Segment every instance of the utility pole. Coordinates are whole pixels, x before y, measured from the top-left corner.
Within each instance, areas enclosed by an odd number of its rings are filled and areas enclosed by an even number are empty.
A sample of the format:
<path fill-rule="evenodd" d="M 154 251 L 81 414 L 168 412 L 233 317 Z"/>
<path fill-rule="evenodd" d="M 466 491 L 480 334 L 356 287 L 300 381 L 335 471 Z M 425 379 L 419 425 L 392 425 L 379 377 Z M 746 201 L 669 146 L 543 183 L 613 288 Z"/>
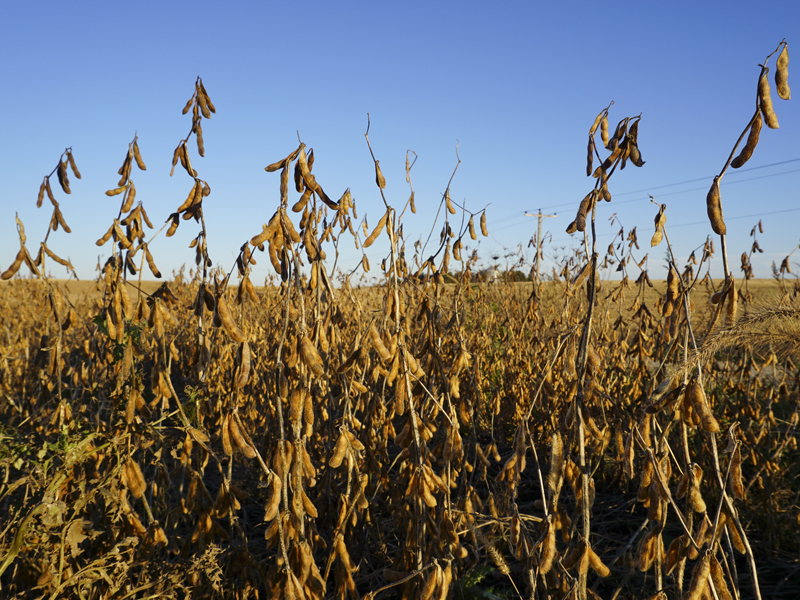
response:
<path fill-rule="evenodd" d="M 541 231 L 542 227 L 542 218 L 555 218 L 558 214 L 548 215 L 543 215 L 540 208 L 537 214 L 525 212 L 525 217 L 538 217 L 538 231 L 536 239 L 536 248 L 537 254 L 535 264 L 535 275 L 534 284 L 538 294 L 540 261 L 541 253 L 541 245 L 542 235 Z"/>

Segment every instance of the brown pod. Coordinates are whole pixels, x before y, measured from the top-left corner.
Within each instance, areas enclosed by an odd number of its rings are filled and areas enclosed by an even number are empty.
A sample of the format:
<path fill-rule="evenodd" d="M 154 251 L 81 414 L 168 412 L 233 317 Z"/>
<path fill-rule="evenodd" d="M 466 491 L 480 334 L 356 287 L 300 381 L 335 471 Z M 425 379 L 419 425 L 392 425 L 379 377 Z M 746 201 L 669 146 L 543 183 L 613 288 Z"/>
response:
<path fill-rule="evenodd" d="M 140 151 L 138 145 L 138 141 L 135 139 L 133 143 L 133 151 L 135 160 L 138 167 L 142 171 L 146 170 L 146 166 L 141 156 Z"/>
<path fill-rule="evenodd" d="M 77 179 L 81 179 L 81 175 L 77 168 L 74 158 L 71 151 L 67 151 L 67 158 L 70 166 L 74 174 Z M 787 55 L 787 65 L 788 63 L 788 53 Z M 780 65 L 780 59 L 779 62 Z"/>
<path fill-rule="evenodd" d="M 756 114 L 751 125 L 747 141 L 739 155 L 731 161 L 731 166 L 734 168 L 739 168 L 747 162 L 751 157 L 758 143 L 763 121 L 761 113 L 759 110 Z"/>
<path fill-rule="evenodd" d="M 588 146 L 587 151 L 587 161 L 586 172 L 587 176 L 591 176 L 593 169 L 593 153 L 594 145 L 592 131 L 589 136 Z"/>
<path fill-rule="evenodd" d="M 484 237 L 488 237 L 488 232 L 486 224 L 486 215 L 485 211 L 484 211 L 481 216 L 480 221 L 480 226 L 481 232 Z"/>
<path fill-rule="evenodd" d="M 141 498 L 146 488 L 146 483 L 141 470 L 137 462 L 129 458 L 123 468 L 123 473 L 127 487 L 135 498 Z"/>
<path fill-rule="evenodd" d="M 219 321 L 229 335 L 238 343 L 244 343 L 246 340 L 246 336 L 234 321 L 231 314 L 223 292 L 216 297 L 215 313 L 215 317 L 218 317 Z"/>
<path fill-rule="evenodd" d="M 707 551 L 702 558 L 696 564 L 693 570 L 691 584 L 685 596 L 685 600 L 699 600 L 703 595 L 708 586 L 708 579 L 710 572 L 710 551 Z"/>
<path fill-rule="evenodd" d="M 9 268 L 0 275 L 0 280 L 7 280 L 14 276 L 21 266 L 25 258 L 25 252 L 22 247 L 17 254 L 14 261 Z"/>
<path fill-rule="evenodd" d="M 386 224 L 389 214 L 389 210 L 388 209 L 384 215 L 381 218 L 376 226 L 364 242 L 362 247 L 367 248 L 371 246 L 377 238 Z"/>
<path fill-rule="evenodd" d="M 121 210 L 121 214 L 130 211 L 133 205 L 135 198 L 136 194 L 136 190 L 134 185 L 132 181 L 131 181 L 128 187 Z"/>
<path fill-rule="evenodd" d="M 719 186 L 719 177 L 716 176 L 708 193 L 706 201 L 707 205 L 707 212 L 713 231 L 719 235 L 725 235 L 727 231 L 723 216 Z"/>
<path fill-rule="evenodd" d="M 312 371 L 318 377 L 322 376 L 324 372 L 324 365 L 320 355 L 308 337 L 304 335 L 300 342 L 300 354 L 303 361 Z"/>
<path fill-rule="evenodd" d="M 246 340 L 241 346 L 241 350 L 239 372 L 235 383 L 236 387 L 243 387 L 248 383 L 251 369 L 251 356 L 249 344 Z"/>
<path fill-rule="evenodd" d="M 468 223 L 469 234 L 471 239 L 473 240 L 477 240 L 477 236 L 475 230 L 473 217 L 471 216 Z"/>
<path fill-rule="evenodd" d="M 71 194 L 67 172 L 67 163 L 63 161 L 60 161 L 57 171 L 59 182 L 63 190 L 67 194 Z"/>
<path fill-rule="evenodd" d="M 376 326 L 372 323 L 369 329 L 369 333 L 372 343 L 382 360 L 386 361 L 391 357 L 391 353 L 382 340 Z"/>
<path fill-rule="evenodd" d="M 226 455 L 231 456 L 233 453 L 233 449 L 231 444 L 230 431 L 228 423 L 229 417 L 227 414 L 223 419 L 221 426 L 222 432 L 221 438 L 222 438 L 223 449 Z"/>
<path fill-rule="evenodd" d="M 380 189 L 384 189 L 386 185 L 385 179 L 381 171 L 378 160 L 375 160 L 376 183 Z"/>
<path fill-rule="evenodd" d="M 775 78 L 776 87 L 779 97 L 785 100 L 789 100 L 791 96 L 790 93 L 790 88 L 788 84 L 788 66 L 789 62 L 788 49 L 788 45 L 785 44 L 777 60 Z"/>
<path fill-rule="evenodd" d="M 589 563 L 591 567 L 600 577 L 604 578 L 610 576 L 610 569 L 604 564 L 600 558 L 589 545 L 588 550 Z"/>
<path fill-rule="evenodd" d="M 758 83 L 758 93 L 759 103 L 766 125 L 773 130 L 779 128 L 778 120 L 773 108 L 771 97 L 771 91 L 768 77 L 769 69 L 765 67 Z"/>
<path fill-rule="evenodd" d="M 254 458 L 256 455 L 254 448 L 246 441 L 239 428 L 235 415 L 232 415 L 228 420 L 229 433 L 231 438 L 236 445 L 243 453 L 248 458 Z"/>
<path fill-rule="evenodd" d="M 445 201 L 447 210 L 451 215 L 455 215 L 456 213 L 455 209 L 452 204 L 451 197 L 450 198 L 449 186 L 446 190 L 445 197 Z"/>
<path fill-rule="evenodd" d="M 600 125 L 601 135 L 601 139 L 605 147 L 608 149 L 609 142 L 609 138 L 608 119 L 607 113 L 604 113 Z"/>

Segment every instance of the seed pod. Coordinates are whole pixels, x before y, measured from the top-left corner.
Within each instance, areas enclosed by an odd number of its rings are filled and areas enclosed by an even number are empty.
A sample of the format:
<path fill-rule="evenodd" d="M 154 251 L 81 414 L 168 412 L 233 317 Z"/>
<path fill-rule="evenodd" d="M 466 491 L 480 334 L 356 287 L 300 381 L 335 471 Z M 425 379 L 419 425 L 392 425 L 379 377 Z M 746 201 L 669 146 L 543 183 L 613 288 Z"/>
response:
<path fill-rule="evenodd" d="M 776 87 L 779 97 L 785 100 L 789 100 L 791 96 L 790 93 L 790 88 L 788 84 L 788 66 L 789 62 L 788 49 L 788 45 L 785 44 L 777 60 L 775 78 Z"/>
<path fill-rule="evenodd" d="M 455 215 L 456 213 L 455 209 L 452 204 L 451 197 L 450 198 L 449 186 L 446 190 L 445 197 L 445 201 L 447 210 L 451 215 Z"/>
<path fill-rule="evenodd" d="M 71 150 L 67 152 L 67 158 L 70 166 L 74 174 L 77 179 L 81 179 L 81 175 L 77 168 L 74 158 L 72 154 Z M 788 54 L 787 56 L 787 65 L 788 63 Z M 780 65 L 780 58 L 779 63 Z M 777 79 L 777 73 L 776 76 Z"/>
<path fill-rule="evenodd" d="M 386 213 L 382 216 L 377 225 L 363 243 L 363 247 L 367 248 L 371 246 L 377 238 L 383 229 L 386 224 L 390 211 L 387 209 Z"/>
<path fill-rule="evenodd" d="M 477 236 L 475 231 L 474 222 L 474 218 L 471 216 L 468 223 L 469 234 L 471 239 L 473 240 L 477 240 Z"/>
<path fill-rule="evenodd" d="M 382 360 L 387 361 L 391 356 L 389 349 L 385 345 L 377 329 L 373 321 L 369 329 L 369 334 L 374 347 L 380 356 Z"/>
<path fill-rule="evenodd" d="M 300 354 L 303 361 L 312 371 L 317 377 L 321 377 L 324 372 L 324 365 L 321 357 L 316 349 L 308 337 L 304 335 L 300 342 Z"/>
<path fill-rule="evenodd" d="M 710 571 L 710 551 L 707 551 L 702 558 L 695 566 L 693 570 L 691 583 L 686 595 L 684 596 L 685 600 L 699 600 L 703 595 L 708 585 L 708 579 Z"/>
<path fill-rule="evenodd" d="M 610 569 L 604 564 L 600 558 L 590 546 L 588 548 L 588 555 L 589 563 L 591 567 L 600 577 L 604 578 L 610 576 Z"/>
<path fill-rule="evenodd" d="M 593 166 L 593 160 L 594 152 L 593 154 L 594 144 L 593 131 L 591 131 L 589 137 L 587 152 L 587 162 L 586 171 L 588 177 L 592 174 Z"/>
<path fill-rule="evenodd" d="M 233 415 L 229 418 L 228 422 L 230 437 L 236 445 L 243 453 L 248 458 L 254 458 L 256 455 L 254 448 L 246 441 L 240 430 L 235 416 Z"/>
<path fill-rule="evenodd" d="M 246 341 L 246 336 L 238 326 L 233 319 L 229 309 L 223 292 L 216 296 L 215 311 L 215 321 L 218 320 L 225 329 L 228 334 L 238 343 L 242 343 Z"/>
<path fill-rule="evenodd" d="M 713 582 L 715 590 L 719 599 L 722 600 L 733 600 L 729 590 L 725 579 L 723 570 L 716 556 L 712 556 L 710 566 L 710 575 Z"/>
<path fill-rule="evenodd" d="M 380 189 L 384 189 L 386 185 L 385 179 L 381 171 L 378 160 L 375 160 L 376 182 Z"/>
<path fill-rule="evenodd" d="M 198 152 L 201 157 L 205 157 L 204 149 L 204 145 L 202 131 L 201 123 L 198 119 L 195 130 L 197 147 L 198 148 Z"/>
<path fill-rule="evenodd" d="M 114 196 L 118 195 L 123 192 L 127 189 L 127 186 L 122 186 L 117 188 L 116 188 L 105 192 L 107 196 Z"/>
<path fill-rule="evenodd" d="M 174 234 L 178 227 L 180 220 L 178 213 L 172 213 L 168 219 L 172 221 L 166 233 L 166 237 L 170 237 Z"/>
<path fill-rule="evenodd" d="M 270 496 L 266 503 L 264 521 L 268 522 L 274 519 L 278 515 L 279 511 L 281 497 L 282 485 L 281 479 L 274 473 L 270 473 L 271 487 Z"/>
<path fill-rule="evenodd" d="M 606 111 L 604 113 L 600 123 L 601 135 L 601 139 L 606 149 L 608 149 L 609 141 L 608 116 Z"/>
<path fill-rule="evenodd" d="M 480 221 L 480 227 L 482 234 L 484 237 L 488 237 L 488 231 L 486 225 L 486 215 L 485 211 L 484 211 L 481 216 Z"/>
<path fill-rule="evenodd" d="M 36 205 L 39 209 L 42 205 L 44 196 L 46 189 L 46 185 L 44 180 L 40 186 L 40 187 L 37 199 L 37 203 Z"/>
<path fill-rule="evenodd" d="M 59 182 L 63 190 L 67 194 L 71 194 L 67 172 L 67 163 L 63 161 L 60 161 L 57 171 Z"/>
<path fill-rule="evenodd" d="M 128 187 L 124 202 L 121 208 L 121 213 L 126 213 L 130 210 L 133 205 L 135 198 L 136 194 L 136 190 L 135 186 L 132 181 L 131 181 Z"/>
<path fill-rule="evenodd" d="M 123 467 L 123 472 L 124 482 L 132 494 L 136 499 L 141 498 L 146 488 L 146 483 L 141 470 L 137 462 L 130 458 Z"/>
<path fill-rule="evenodd" d="M 332 468 L 337 468 L 341 465 L 347 449 L 347 438 L 343 433 L 341 433 L 328 464 Z"/>
<path fill-rule="evenodd" d="M 235 385 L 240 388 L 245 386 L 249 380 L 251 365 L 251 356 L 249 344 L 246 340 L 240 347 L 240 363 L 238 376 Z"/>
<path fill-rule="evenodd" d="M 715 176 L 713 183 L 707 195 L 706 204 L 707 202 L 707 212 L 713 231 L 719 235 L 725 235 L 727 230 L 724 221 L 721 202 L 719 186 L 719 177 Z"/>
<path fill-rule="evenodd" d="M 752 122 L 746 143 L 739 155 L 731 161 L 731 166 L 734 168 L 739 168 L 747 162 L 751 157 L 758 143 L 763 121 L 761 112 L 757 112 Z"/>
<path fill-rule="evenodd" d="M 146 166 L 141 156 L 139 148 L 137 139 L 134 139 L 133 146 L 133 151 L 135 160 L 138 167 L 142 171 L 146 170 Z"/>
<path fill-rule="evenodd" d="M 759 103 L 766 125 L 773 130 L 779 128 L 778 120 L 772 105 L 770 86 L 768 76 L 769 70 L 766 66 L 758 82 L 758 93 Z"/>
<path fill-rule="evenodd" d="M 715 433 L 719 432 L 719 425 L 708 407 L 707 401 L 704 390 L 697 380 L 693 379 L 689 384 L 686 391 L 693 408 L 700 416 L 703 427 L 706 431 Z"/>
<path fill-rule="evenodd" d="M 0 275 L 0 280 L 7 280 L 14 276 L 21 267 L 22 263 L 25 259 L 25 252 L 22 247 L 18 252 L 14 261 L 9 268 Z"/>
<path fill-rule="evenodd" d="M 222 422 L 221 427 L 221 435 L 224 453 L 228 456 L 232 456 L 233 452 L 230 437 L 230 431 L 228 423 L 229 415 L 225 415 Z"/>
<path fill-rule="evenodd" d="M 550 571 L 552 567 L 556 552 L 556 528 L 554 520 L 552 516 L 549 516 L 547 524 L 547 530 L 541 551 L 540 558 L 540 573 L 544 575 Z"/>

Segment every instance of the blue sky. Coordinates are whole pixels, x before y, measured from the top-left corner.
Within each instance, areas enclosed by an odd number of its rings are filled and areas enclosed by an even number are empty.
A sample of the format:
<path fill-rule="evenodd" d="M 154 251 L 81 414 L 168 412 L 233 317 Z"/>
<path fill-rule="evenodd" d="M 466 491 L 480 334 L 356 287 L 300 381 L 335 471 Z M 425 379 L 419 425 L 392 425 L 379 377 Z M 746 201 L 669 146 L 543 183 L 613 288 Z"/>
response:
<path fill-rule="evenodd" d="M 6 3 L 0 11 L 0 141 L 0 270 L 11 264 L 18 248 L 13 214 L 20 213 L 34 254 L 50 219 L 49 205 L 35 209 L 38 186 L 70 145 L 84 178 L 73 182 L 71 196 L 55 191 L 73 234 L 52 233 L 48 244 L 57 254 L 70 257 L 81 278 L 92 278 L 99 256 L 104 260 L 112 249 L 94 246 L 116 215 L 120 204 L 103 193 L 116 185 L 118 168 L 136 131 L 147 171 L 133 173 L 138 195 L 153 222 L 162 222 L 184 201 L 192 182 L 183 171 L 169 177 L 173 149 L 190 129 L 190 119 L 180 114 L 200 74 L 218 112 L 203 124 L 206 156 L 192 162 L 213 193 L 204 201 L 211 259 L 230 270 L 240 245 L 260 230 L 279 204 L 278 176 L 262 169 L 297 147 L 297 135 L 315 151 L 315 176 L 333 198 L 350 188 L 359 212 L 375 224 L 383 211 L 364 134 L 371 114 L 370 140 L 387 181 L 387 199 L 400 209 L 410 194 L 403 173 L 407 149 L 419 155 L 412 173 L 418 212 L 403 219 L 409 257 L 414 240 L 427 237 L 456 161 L 456 143 L 462 162 L 450 188 L 453 199 L 476 211 L 486 206 L 491 236 L 476 246 L 484 264 L 526 248 L 536 222 L 523 214 L 540 208 L 559 217 L 544 221 L 554 240 L 545 253 L 551 257 L 580 242 L 564 232 L 594 181 L 585 176 L 586 134 L 596 115 L 614 99 L 609 121 L 642 114 L 639 143 L 646 166 L 617 172 L 609 181 L 613 201 L 598 208 L 599 248 L 605 248 L 620 226 L 610 227 L 608 219 L 615 212 L 626 230 L 637 226 L 642 256 L 648 251 L 655 213 L 647 194 L 667 204 L 667 233 L 681 262 L 712 233 L 705 211 L 706 192 L 754 110 L 759 63 L 786 38 L 791 56 L 800 57 L 800 6 L 796 2 L 544 3 L 360 3 L 143 3 Z M 726 174 L 721 188 L 732 264 L 738 275 L 739 255 L 750 248 L 752 227 L 761 218 L 765 230 L 754 265 L 756 277 L 769 277 L 771 261 L 778 262 L 800 242 L 800 100 L 782 101 L 772 91 L 781 129 L 764 131 L 753 158 L 742 170 Z M 157 237 L 151 248 L 162 273 L 194 265 L 194 252 L 187 247 L 200 226 L 184 221 L 174 238 Z M 338 266 L 353 269 L 361 256 L 350 240 L 342 240 Z M 663 277 L 663 245 L 650 252 L 651 277 Z M 368 250 L 374 274 L 388 246 L 380 240 Z M 271 270 L 266 256 L 261 254 L 254 278 L 261 281 Z M 799 59 L 789 66 L 789 83 L 800 91 Z M 722 272 L 718 251 L 712 273 Z M 52 275 L 62 277 L 65 270 L 53 264 Z"/>

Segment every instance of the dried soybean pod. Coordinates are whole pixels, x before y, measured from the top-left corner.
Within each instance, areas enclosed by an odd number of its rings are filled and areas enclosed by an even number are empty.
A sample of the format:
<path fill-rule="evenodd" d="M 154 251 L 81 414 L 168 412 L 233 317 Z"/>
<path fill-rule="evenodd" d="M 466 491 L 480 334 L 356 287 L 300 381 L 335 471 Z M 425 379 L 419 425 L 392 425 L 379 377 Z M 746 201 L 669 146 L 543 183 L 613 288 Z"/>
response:
<path fill-rule="evenodd" d="M 389 214 L 389 210 L 387 209 L 386 213 L 382 216 L 377 225 L 363 243 L 363 247 L 367 248 L 371 246 L 377 238 L 386 224 Z"/>
<path fill-rule="evenodd" d="M 719 176 L 715 176 L 714 180 L 706 198 L 707 208 L 707 212 L 713 231 L 720 235 L 725 235 L 727 230 L 724 222 L 719 187 Z"/>
<path fill-rule="evenodd" d="M 43 202 L 43 198 L 46 190 L 46 185 L 44 180 L 40 186 L 36 205 L 38 209 L 39 208 L 41 207 Z"/>
<path fill-rule="evenodd" d="M 446 190 L 445 195 L 445 201 L 447 210 L 451 215 L 455 215 L 456 213 L 455 209 L 452 204 L 451 197 L 450 198 L 449 186 Z"/>
<path fill-rule="evenodd" d="M 135 160 L 138 167 L 142 171 L 146 170 L 146 166 L 141 156 L 138 144 L 138 138 L 135 138 L 133 144 L 133 151 Z"/>
<path fill-rule="evenodd" d="M 386 185 L 385 179 L 381 171 L 379 164 L 379 160 L 375 160 L 376 182 L 380 189 L 384 189 Z"/>
<path fill-rule="evenodd" d="M 123 474 L 125 478 L 125 483 L 135 498 L 141 498 L 146 488 L 146 484 L 141 470 L 137 462 L 131 458 L 129 458 L 124 467 Z"/>
<path fill-rule="evenodd" d="M 416 214 L 415 199 L 415 194 L 412 190 L 409 200 L 410 207 L 413 214 Z"/>
<path fill-rule="evenodd" d="M 471 216 L 468 223 L 469 234 L 471 239 L 473 240 L 477 240 L 477 236 L 475 231 L 474 222 L 474 218 Z"/>
<path fill-rule="evenodd" d="M 134 185 L 132 181 L 131 181 L 128 187 L 124 202 L 121 208 L 121 213 L 126 213 L 131 210 L 136 194 L 136 190 Z"/>
<path fill-rule="evenodd" d="M 234 321 L 229 309 L 223 292 L 216 297 L 216 301 L 215 312 L 218 317 L 220 322 L 227 332 L 236 342 L 241 343 L 246 342 L 246 336 Z"/>
<path fill-rule="evenodd" d="M 318 377 L 322 376 L 324 372 L 324 366 L 320 355 L 308 337 L 304 335 L 300 342 L 300 354 L 303 361 L 313 372 Z"/>
<path fill-rule="evenodd" d="M 57 169 L 58 180 L 63 190 L 66 194 L 71 194 L 67 172 L 67 163 L 61 160 Z"/>
<path fill-rule="evenodd" d="M 166 233 L 166 237 L 170 237 L 174 234 L 178 227 L 180 221 L 178 213 L 172 213 L 168 219 L 172 221 Z"/>
<path fill-rule="evenodd" d="M 369 334 L 373 345 L 383 361 L 387 360 L 392 356 L 388 349 L 385 345 L 381 338 L 376 326 L 375 326 L 374 321 L 370 326 L 369 330 Z"/>
<path fill-rule="evenodd" d="M 45 189 L 49 199 L 54 206 L 58 206 L 58 202 L 56 201 L 50 185 L 49 176 L 45 177 Z"/>
<path fill-rule="evenodd" d="M 58 222 L 66 233 L 71 233 L 71 230 L 65 221 L 63 215 L 58 207 L 55 207 L 54 211 L 54 215 Z"/>
<path fill-rule="evenodd" d="M 734 168 L 739 168 L 747 162 L 751 157 L 758 143 L 763 121 L 761 113 L 759 110 L 756 114 L 751 125 L 748 137 L 745 145 L 739 155 L 731 161 L 731 166 Z"/>
<path fill-rule="evenodd" d="M 695 566 L 693 570 L 691 583 L 686 595 L 684 596 L 685 600 L 699 600 L 703 595 L 708 585 L 708 579 L 710 572 L 710 551 L 707 551 L 702 558 Z"/>
<path fill-rule="evenodd" d="M 484 211 L 481 216 L 480 221 L 480 227 L 482 234 L 484 237 L 488 237 L 488 231 L 486 225 L 486 215 L 485 211 Z"/>
<path fill-rule="evenodd" d="M 785 44 L 777 60 L 775 78 L 776 87 L 779 97 L 785 100 L 789 100 L 791 96 L 790 93 L 790 88 L 788 84 L 788 66 L 789 62 L 788 49 L 788 45 Z"/>
<path fill-rule="evenodd" d="M 549 515 L 547 523 L 547 530 L 540 556 L 540 574 L 546 574 L 551 570 L 555 556 L 556 546 L 556 527 L 552 515 Z"/>
<path fill-rule="evenodd" d="M 207 92 L 201 79 L 199 79 L 199 87 L 204 97 L 208 107 L 211 113 L 216 113 L 215 107 L 210 98 Z"/>
<path fill-rule="evenodd" d="M 199 155 L 203 158 L 205 155 L 204 150 L 204 146 L 202 130 L 201 121 L 198 120 L 195 130 L 196 137 L 196 141 Z"/>
<path fill-rule="evenodd" d="M 603 118 L 607 114 L 605 109 L 599 113 L 590 129 L 589 135 L 592 136 L 594 135 Z"/>
<path fill-rule="evenodd" d="M 70 167 L 74 174 L 77 179 L 81 179 L 81 175 L 77 168 L 74 158 L 70 149 L 67 153 L 67 157 Z M 788 63 L 788 54 L 787 56 L 787 65 Z"/>
<path fill-rule="evenodd" d="M 123 192 L 127 189 L 125 185 L 120 187 L 106 191 L 106 195 L 112 197 L 118 195 Z"/>
<path fill-rule="evenodd" d="M 765 67 L 758 83 L 758 93 L 759 103 L 766 125 L 773 130 L 779 128 L 778 120 L 772 105 L 770 86 L 768 76 L 769 68 Z"/>
<path fill-rule="evenodd" d="M 600 125 L 601 133 L 601 138 L 604 145 L 608 150 L 609 141 L 608 118 L 607 112 L 604 112 Z"/>
<path fill-rule="evenodd" d="M 337 468 L 341 465 L 347 449 L 347 438 L 342 432 L 336 444 L 332 455 L 327 464 L 332 468 Z"/>
<path fill-rule="evenodd" d="M 591 176 L 593 169 L 593 161 L 594 137 L 593 139 L 594 126 L 593 129 L 589 136 L 587 152 L 587 163 L 586 170 L 587 176 Z"/>
<path fill-rule="evenodd" d="M 710 575 L 714 585 L 717 595 L 720 600 L 732 600 L 732 598 L 725 579 L 723 570 L 719 562 L 715 556 L 712 556 L 710 566 Z"/>
<path fill-rule="evenodd" d="M 231 415 L 228 422 L 229 430 L 231 439 L 247 458 L 254 458 L 256 455 L 255 451 L 246 440 L 242 434 L 238 425 L 235 415 Z"/>
<path fill-rule="evenodd" d="M 241 346 L 240 351 L 240 364 L 238 377 L 235 383 L 236 387 L 244 387 L 249 380 L 251 367 L 251 356 L 249 344 L 246 340 Z"/>
<path fill-rule="evenodd" d="M 25 254 L 24 249 L 21 248 L 17 254 L 14 261 L 9 268 L 0 275 L 0 279 L 7 280 L 14 276 L 20 268 L 25 258 Z"/>
<path fill-rule="evenodd" d="M 591 567 L 600 577 L 604 578 L 610 576 L 610 569 L 604 564 L 600 558 L 590 546 L 588 548 L 588 553 L 589 563 Z"/>
<path fill-rule="evenodd" d="M 221 425 L 222 433 L 221 437 L 224 451 L 227 456 L 232 456 L 233 452 L 230 437 L 230 432 L 228 423 L 229 417 L 228 415 L 225 415 Z"/>

